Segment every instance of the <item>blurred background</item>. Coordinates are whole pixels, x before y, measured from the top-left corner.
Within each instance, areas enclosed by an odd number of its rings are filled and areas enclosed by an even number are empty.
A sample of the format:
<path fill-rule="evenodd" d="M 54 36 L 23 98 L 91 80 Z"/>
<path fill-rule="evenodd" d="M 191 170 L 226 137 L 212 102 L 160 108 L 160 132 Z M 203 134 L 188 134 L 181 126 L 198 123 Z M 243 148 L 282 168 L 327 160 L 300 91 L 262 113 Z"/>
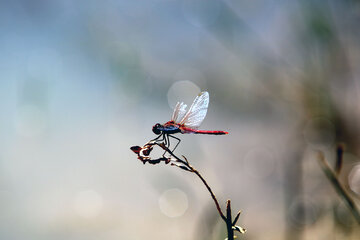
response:
<path fill-rule="evenodd" d="M 153 239 L 159 240 L 224 239 L 227 231 L 209 194 L 196 176 L 167 165 L 143 165 L 128 147 L 142 144 L 155 137 L 150 128 L 156 123 L 170 120 L 172 109 L 178 100 L 189 104 L 200 91 L 209 91 L 211 104 L 201 129 L 230 131 L 228 136 L 177 135 L 183 140 L 175 152 L 186 157 L 205 177 L 217 196 L 223 208 L 227 199 L 231 199 L 233 212 L 243 210 L 238 224 L 249 230 L 240 239 L 359 239 L 359 227 L 351 213 L 323 173 L 317 161 L 317 152 L 322 150 L 330 166 L 334 166 L 337 143 L 344 143 L 343 165 L 338 179 L 359 207 L 360 185 L 360 45 L 360 2 L 356 0 L 289 0 L 285 1 L 263 0 L 149 0 L 145 1 L 115 0 L 96 1 L 44 0 L 6 0 L 0 2 L 0 231 L 0 239 L 122 239 L 126 240 Z"/>

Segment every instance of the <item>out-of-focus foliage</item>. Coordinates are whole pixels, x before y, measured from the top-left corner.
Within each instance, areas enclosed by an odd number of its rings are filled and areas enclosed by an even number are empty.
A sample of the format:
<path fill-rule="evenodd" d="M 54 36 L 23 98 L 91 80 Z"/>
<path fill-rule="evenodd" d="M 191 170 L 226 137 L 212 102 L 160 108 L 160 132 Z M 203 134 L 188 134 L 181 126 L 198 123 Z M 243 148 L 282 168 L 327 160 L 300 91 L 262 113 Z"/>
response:
<path fill-rule="evenodd" d="M 179 155 L 185 155 L 206 178 L 222 204 L 231 197 L 233 209 L 243 209 L 239 224 L 247 229 L 245 239 L 358 239 L 360 230 L 349 210 L 323 173 L 316 159 L 317 152 L 322 151 L 331 165 L 335 167 L 336 145 L 343 143 L 345 148 L 339 180 L 358 207 L 360 192 L 360 126 L 360 29 L 360 2 L 353 0 L 342 1 L 204 0 L 152 0 L 142 1 L 118 0 L 96 1 L 44 0 L 29 1 L 0 1 L 0 209 L 0 239 L 7 239 L 201 239 L 223 239 L 226 232 L 206 191 L 197 179 L 166 166 L 142 165 L 128 148 L 133 145 L 141 145 L 154 137 L 151 128 L 155 123 L 168 121 L 175 102 L 181 100 L 189 104 L 199 91 L 206 90 L 210 93 L 210 107 L 201 128 L 230 131 L 228 136 L 179 135 L 183 141 L 177 150 Z"/>

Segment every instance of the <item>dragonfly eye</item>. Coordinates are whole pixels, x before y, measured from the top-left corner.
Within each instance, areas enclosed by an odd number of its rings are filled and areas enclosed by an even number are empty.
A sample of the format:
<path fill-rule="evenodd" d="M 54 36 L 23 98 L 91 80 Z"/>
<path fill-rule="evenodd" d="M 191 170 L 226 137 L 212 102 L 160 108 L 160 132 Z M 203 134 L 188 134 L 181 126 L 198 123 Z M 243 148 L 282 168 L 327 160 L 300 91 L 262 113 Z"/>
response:
<path fill-rule="evenodd" d="M 157 124 L 153 126 L 152 131 L 157 135 L 159 135 L 161 132 L 159 129 L 161 126 L 158 122 Z"/>

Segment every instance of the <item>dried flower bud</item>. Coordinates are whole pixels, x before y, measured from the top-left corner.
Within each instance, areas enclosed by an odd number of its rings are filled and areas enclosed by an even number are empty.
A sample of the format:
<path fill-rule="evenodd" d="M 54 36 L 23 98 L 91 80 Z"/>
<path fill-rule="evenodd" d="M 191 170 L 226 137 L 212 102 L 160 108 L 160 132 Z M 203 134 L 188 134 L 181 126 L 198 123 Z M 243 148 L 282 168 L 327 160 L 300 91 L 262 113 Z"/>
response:
<path fill-rule="evenodd" d="M 130 148 L 134 153 L 139 154 L 142 149 L 140 146 L 133 146 Z"/>
<path fill-rule="evenodd" d="M 148 145 L 149 146 L 147 146 L 143 149 L 142 154 L 145 156 L 149 156 L 150 153 L 153 149 L 153 147 Z"/>

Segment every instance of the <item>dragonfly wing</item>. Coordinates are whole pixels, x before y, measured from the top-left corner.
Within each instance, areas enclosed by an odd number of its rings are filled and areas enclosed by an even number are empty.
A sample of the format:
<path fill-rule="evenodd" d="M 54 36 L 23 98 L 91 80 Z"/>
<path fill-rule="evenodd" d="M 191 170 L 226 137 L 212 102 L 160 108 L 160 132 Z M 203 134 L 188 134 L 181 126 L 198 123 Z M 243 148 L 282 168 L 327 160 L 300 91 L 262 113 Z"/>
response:
<path fill-rule="evenodd" d="M 182 102 L 177 102 L 177 103 L 174 109 L 174 112 L 173 112 L 171 120 L 177 123 L 178 121 L 179 123 L 180 119 L 182 119 L 186 111 L 186 109 L 187 105 Z"/>
<path fill-rule="evenodd" d="M 187 127 L 196 128 L 198 128 L 204 119 L 207 113 L 208 106 L 209 102 L 209 96 L 208 92 L 201 92 L 195 99 L 187 113 L 185 114 L 180 123 Z"/>

